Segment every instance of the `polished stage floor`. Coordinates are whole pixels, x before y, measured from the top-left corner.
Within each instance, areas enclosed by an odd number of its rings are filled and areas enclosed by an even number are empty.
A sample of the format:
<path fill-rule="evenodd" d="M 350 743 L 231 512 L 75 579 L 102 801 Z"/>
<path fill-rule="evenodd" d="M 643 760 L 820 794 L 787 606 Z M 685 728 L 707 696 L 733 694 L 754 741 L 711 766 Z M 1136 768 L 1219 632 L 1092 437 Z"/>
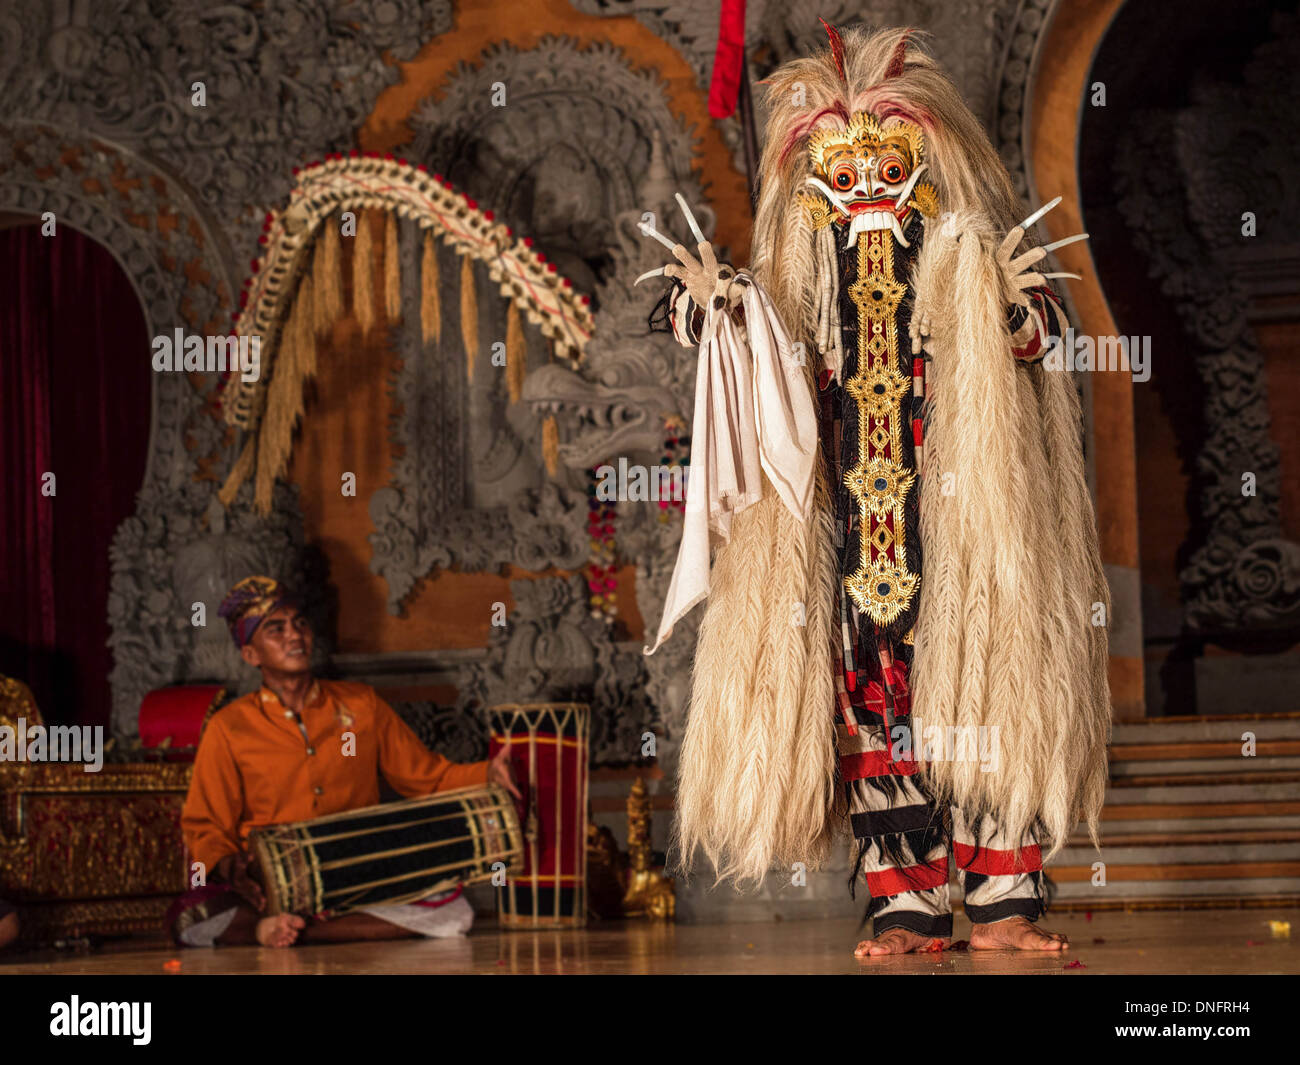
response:
<path fill-rule="evenodd" d="M 376 974 L 413 973 L 436 974 L 940 974 L 1235 974 L 1300 972 L 1300 908 L 1138 912 L 1062 913 L 1044 921 L 1044 927 L 1068 934 L 1072 947 L 1064 954 L 960 951 L 858 960 L 851 955 L 858 936 L 853 921 L 813 921 L 720 925 L 668 925 L 637 921 L 596 923 L 583 930 L 502 933 L 484 919 L 467 938 L 308 946 L 281 950 L 247 947 L 179 951 L 158 944 L 121 942 L 84 954 L 43 953 L 0 957 L 0 976 L 25 973 Z M 1275 938 L 1269 921 L 1289 921 L 1293 930 L 1291 938 Z M 970 925 L 958 914 L 955 931 L 957 940 L 967 937 Z"/>

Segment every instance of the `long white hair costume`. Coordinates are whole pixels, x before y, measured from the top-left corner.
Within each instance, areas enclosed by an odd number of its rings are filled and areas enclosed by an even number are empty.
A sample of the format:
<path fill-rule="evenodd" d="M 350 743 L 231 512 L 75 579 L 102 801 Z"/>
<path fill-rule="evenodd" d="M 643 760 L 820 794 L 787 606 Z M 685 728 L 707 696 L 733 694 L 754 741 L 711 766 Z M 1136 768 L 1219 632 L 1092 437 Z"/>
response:
<path fill-rule="evenodd" d="M 992 814 L 1008 838 L 1019 839 L 1037 823 L 1046 859 L 1083 819 L 1095 843 L 1106 778 L 1105 748 L 1110 723 L 1106 627 L 1110 606 L 1083 469 L 1079 404 L 1070 377 L 1012 357 L 1004 283 L 994 250 L 1019 217 L 1012 182 L 978 121 L 932 58 L 916 47 L 909 30 L 847 31 L 827 51 L 786 64 L 767 80 L 767 114 L 752 272 L 770 296 L 791 338 L 816 351 L 818 292 L 824 280 L 807 210 L 798 198 L 811 171 L 807 140 L 814 130 L 844 128 L 855 112 L 902 116 L 922 128 L 940 210 L 927 226 L 912 278 L 915 320 L 928 313 L 931 326 L 920 515 L 924 565 L 915 635 L 912 710 L 919 759 L 927 729 L 982 725 L 1000 752 L 996 771 L 984 772 L 977 760 L 932 761 L 922 771 L 935 800 L 956 804 L 971 815 Z M 839 631 L 833 521 L 824 456 L 817 456 L 813 512 L 804 523 L 783 506 L 765 477 L 763 498 L 736 515 L 730 540 L 715 551 L 707 609 L 701 620 L 678 780 L 676 840 L 684 865 L 702 850 L 722 879 L 756 883 L 772 865 L 822 864 L 844 806 L 837 780 L 833 644 Z M 816 396 L 816 360 L 807 360 L 807 388 Z"/>

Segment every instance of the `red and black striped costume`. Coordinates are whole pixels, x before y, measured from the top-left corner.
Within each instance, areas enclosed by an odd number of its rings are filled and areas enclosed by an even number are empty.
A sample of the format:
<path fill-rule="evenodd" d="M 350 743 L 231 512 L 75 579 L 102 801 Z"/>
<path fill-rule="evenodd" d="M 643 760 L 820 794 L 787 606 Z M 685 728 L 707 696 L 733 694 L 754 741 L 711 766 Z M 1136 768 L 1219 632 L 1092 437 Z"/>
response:
<path fill-rule="evenodd" d="M 972 824 L 959 809 L 941 810 L 925 793 L 907 736 L 910 717 L 909 669 L 922 574 L 919 527 L 919 461 L 924 442 L 924 356 L 913 357 L 909 336 L 912 268 L 925 233 L 915 212 L 903 226 L 911 246 L 903 247 L 888 230 L 858 234 L 859 247 L 845 248 L 845 228 L 838 227 L 840 317 L 844 360 L 839 376 L 824 368 L 818 378 L 822 445 L 834 498 L 840 573 L 839 605 L 843 639 L 837 653 L 837 736 L 841 770 L 857 849 L 850 887 L 861 870 L 871 899 L 865 918 L 873 918 L 874 935 L 897 926 L 934 937 L 952 934 L 948 854 L 950 840 L 970 919 L 987 923 L 1019 915 L 1036 920 L 1044 910 L 1044 881 L 1038 845 L 1030 838 L 1017 849 L 987 816 Z M 1013 307 L 1007 312 L 1012 351 L 1017 358 L 1040 359 L 1051 336 L 1059 336 L 1064 317 L 1053 292 L 1034 288 L 1029 309 Z M 853 576 L 867 573 L 873 576 L 852 595 Z"/>

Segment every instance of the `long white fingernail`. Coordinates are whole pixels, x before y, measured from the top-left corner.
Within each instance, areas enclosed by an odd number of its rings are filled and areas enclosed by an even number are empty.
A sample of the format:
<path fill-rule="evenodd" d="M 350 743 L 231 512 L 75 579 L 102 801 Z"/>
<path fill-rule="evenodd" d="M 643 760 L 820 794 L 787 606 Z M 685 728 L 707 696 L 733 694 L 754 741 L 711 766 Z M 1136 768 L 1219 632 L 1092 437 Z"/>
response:
<path fill-rule="evenodd" d="M 1062 198 L 1060 195 L 1041 207 L 1022 222 L 1020 223 L 1019 227 L 1027 231 L 1036 221 L 1061 202 Z"/>
<path fill-rule="evenodd" d="M 1090 234 L 1082 233 L 1041 246 L 1043 251 L 1046 253 L 1079 241 L 1088 239 Z"/>
<path fill-rule="evenodd" d="M 648 236 L 656 240 L 666 247 L 671 253 L 677 246 L 676 242 L 672 241 L 660 233 L 651 225 L 645 222 L 640 222 L 638 227 L 644 235 Z"/>
<path fill-rule="evenodd" d="M 706 242 L 706 238 L 700 229 L 693 214 L 683 196 L 679 193 L 675 193 L 675 197 L 681 208 L 685 216 L 689 227 L 697 242 L 702 244 Z"/>

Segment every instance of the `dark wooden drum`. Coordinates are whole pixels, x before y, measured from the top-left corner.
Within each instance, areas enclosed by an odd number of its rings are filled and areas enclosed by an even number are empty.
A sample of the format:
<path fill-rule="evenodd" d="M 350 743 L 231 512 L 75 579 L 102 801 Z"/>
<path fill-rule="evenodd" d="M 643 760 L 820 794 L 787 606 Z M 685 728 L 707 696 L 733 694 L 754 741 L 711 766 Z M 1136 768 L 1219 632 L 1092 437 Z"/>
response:
<path fill-rule="evenodd" d="M 514 804 L 505 789 L 493 785 L 457 789 L 419 798 L 376 805 L 298 823 L 263 827 L 252 832 L 250 843 L 258 862 L 270 913 L 339 914 L 365 906 L 411 902 L 457 886 L 491 879 L 495 871 L 502 873 L 521 857 L 523 838 Z"/>

